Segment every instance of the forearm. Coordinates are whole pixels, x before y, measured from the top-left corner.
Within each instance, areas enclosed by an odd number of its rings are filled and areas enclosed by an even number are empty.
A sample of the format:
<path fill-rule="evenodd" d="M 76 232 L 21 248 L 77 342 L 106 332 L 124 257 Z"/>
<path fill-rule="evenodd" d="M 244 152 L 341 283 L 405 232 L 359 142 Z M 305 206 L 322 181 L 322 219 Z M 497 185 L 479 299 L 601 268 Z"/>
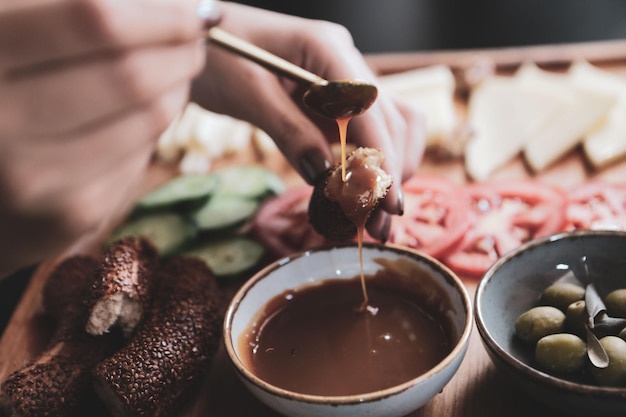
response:
<path fill-rule="evenodd" d="M 19 3 L 0 8 L 0 57 L 0 153 L 0 276 L 5 276 L 18 268 L 56 256 L 79 238 L 98 229 L 130 198 L 150 159 L 156 140 L 187 103 L 191 79 L 200 72 L 205 60 L 205 52 L 201 45 L 207 20 L 198 15 L 198 0 L 159 1 L 149 0 L 119 1 L 98 0 L 90 1 L 53 0 L 25 6 Z"/>

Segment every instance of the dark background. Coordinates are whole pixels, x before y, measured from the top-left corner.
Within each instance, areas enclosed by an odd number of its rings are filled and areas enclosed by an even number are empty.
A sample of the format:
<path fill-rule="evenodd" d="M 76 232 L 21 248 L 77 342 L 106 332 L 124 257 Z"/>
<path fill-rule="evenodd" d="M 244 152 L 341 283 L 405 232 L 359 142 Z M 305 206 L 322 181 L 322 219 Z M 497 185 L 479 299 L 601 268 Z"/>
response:
<path fill-rule="evenodd" d="M 357 47 L 364 53 L 394 52 L 417 50 L 458 49 L 575 42 L 626 38 L 626 0 L 621 0 L 236 0 L 237 2 L 300 16 L 328 20 L 343 24 L 351 31 Z"/>
<path fill-rule="evenodd" d="M 237 2 L 295 15 L 332 21 L 343 24 L 351 31 L 357 47 L 365 53 L 396 52 L 418 50 L 458 49 L 530 45 L 552 43 L 562 43 L 614 39 L 626 39 L 626 0 L 241 0 Z M 28 268 L 18 274 L 0 282 L 0 334 L 4 328 L 28 280 L 32 268 Z"/>

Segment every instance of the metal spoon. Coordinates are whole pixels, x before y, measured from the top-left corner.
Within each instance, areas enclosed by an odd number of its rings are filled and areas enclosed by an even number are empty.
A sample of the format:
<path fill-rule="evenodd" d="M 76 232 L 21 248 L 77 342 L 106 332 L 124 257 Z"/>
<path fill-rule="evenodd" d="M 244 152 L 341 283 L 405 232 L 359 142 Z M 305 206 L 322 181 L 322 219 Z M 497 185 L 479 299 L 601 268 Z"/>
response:
<path fill-rule="evenodd" d="M 598 368 L 606 368 L 609 364 L 608 354 L 592 330 L 595 326 L 597 318 L 607 310 L 602 299 L 598 293 L 594 284 L 587 284 L 585 292 L 585 303 L 589 318 L 589 322 L 585 326 L 586 330 L 587 354 L 592 364 Z"/>
<path fill-rule="evenodd" d="M 609 358 L 607 353 L 603 346 L 599 341 L 597 337 L 591 330 L 587 324 L 585 327 L 586 330 L 587 356 L 594 367 L 603 369 L 609 366 Z"/>
<path fill-rule="evenodd" d="M 371 106 L 377 97 L 377 89 L 373 84 L 358 80 L 347 80 L 329 81 L 233 35 L 217 27 L 214 27 L 207 31 L 207 40 L 216 45 L 253 61 L 271 71 L 286 77 L 308 87 L 303 97 L 304 104 L 312 110 L 324 116 L 334 119 L 347 118 L 361 114 Z"/>
<path fill-rule="evenodd" d="M 585 305 L 588 313 L 589 319 L 589 326 L 592 330 L 595 326 L 595 320 L 597 316 L 601 313 L 606 312 L 606 308 L 602 299 L 598 293 L 596 289 L 594 283 L 587 285 L 585 291 Z"/>

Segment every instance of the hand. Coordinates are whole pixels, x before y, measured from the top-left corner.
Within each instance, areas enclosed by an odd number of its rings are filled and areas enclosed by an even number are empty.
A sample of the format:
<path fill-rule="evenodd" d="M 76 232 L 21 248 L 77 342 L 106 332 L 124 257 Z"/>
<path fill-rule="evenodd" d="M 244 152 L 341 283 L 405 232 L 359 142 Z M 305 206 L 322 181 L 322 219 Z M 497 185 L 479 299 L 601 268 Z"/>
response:
<path fill-rule="evenodd" d="M 0 276 L 16 268 L 33 263 L 55 254 L 84 233 L 95 230 L 127 201 L 150 158 L 155 140 L 185 105 L 191 80 L 204 66 L 203 22 L 196 13 L 197 0 L 138 0 L 126 1 L 88 0 L 82 1 L 52 0 L 44 2 L 22 1 L 0 6 L 0 171 Z"/>
<path fill-rule="evenodd" d="M 230 115 L 248 121 L 268 133 L 301 176 L 310 183 L 330 166 L 331 156 L 329 141 L 339 140 L 335 121 L 314 114 L 302 105 L 302 88 L 291 81 L 278 77 L 256 64 L 210 44 L 207 49 L 207 62 L 203 73 L 194 83 L 191 99 L 209 110 Z M 333 23 L 303 19 L 230 3 L 221 3 L 222 20 L 221 28 L 329 80 L 348 79 L 362 79 L 375 82 L 376 78 L 355 46 L 347 29 Z M 356 145 L 382 148 L 386 156 L 384 168 L 394 176 L 394 183 L 382 207 L 368 224 L 368 231 L 375 237 L 385 240 L 389 231 L 391 214 L 402 214 L 403 206 L 400 184 L 417 170 L 423 152 L 424 142 L 422 118 L 413 109 L 379 91 L 378 100 L 368 111 L 352 120 L 348 128 L 348 142 Z"/>

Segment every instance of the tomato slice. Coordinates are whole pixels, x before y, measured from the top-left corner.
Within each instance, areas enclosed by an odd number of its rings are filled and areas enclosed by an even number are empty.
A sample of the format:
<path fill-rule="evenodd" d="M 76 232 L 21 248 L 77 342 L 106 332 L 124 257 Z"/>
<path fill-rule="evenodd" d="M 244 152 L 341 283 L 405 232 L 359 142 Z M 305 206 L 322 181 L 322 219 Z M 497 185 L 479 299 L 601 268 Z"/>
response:
<path fill-rule="evenodd" d="M 251 227 L 251 234 L 273 255 L 277 258 L 283 257 L 299 251 L 305 250 L 329 243 L 326 239 L 317 233 L 310 224 L 308 218 L 308 206 L 314 188 L 305 184 L 288 190 L 281 194 L 264 201 L 252 220 Z"/>
<path fill-rule="evenodd" d="M 460 240 L 469 228 L 471 224 L 470 215 L 471 209 L 469 195 L 459 186 L 443 178 L 417 175 L 405 182 L 402 187 L 404 192 L 404 214 L 400 216 L 393 216 L 389 242 L 413 248 L 435 257 L 442 256 Z"/>
<path fill-rule="evenodd" d="M 479 277 L 502 255 L 529 240 L 564 230 L 566 218 L 567 194 L 562 190 L 544 183 L 524 180 L 524 181 L 494 183 L 472 184 L 465 187 L 472 200 L 471 208 L 472 226 L 453 252 L 442 260 L 457 273 L 464 276 Z"/>
<path fill-rule="evenodd" d="M 568 195 L 569 200 L 567 210 L 567 230 L 582 229 L 626 230 L 626 184 L 622 183 L 618 184 L 595 181 L 591 181 L 575 188 L 570 191 Z"/>

